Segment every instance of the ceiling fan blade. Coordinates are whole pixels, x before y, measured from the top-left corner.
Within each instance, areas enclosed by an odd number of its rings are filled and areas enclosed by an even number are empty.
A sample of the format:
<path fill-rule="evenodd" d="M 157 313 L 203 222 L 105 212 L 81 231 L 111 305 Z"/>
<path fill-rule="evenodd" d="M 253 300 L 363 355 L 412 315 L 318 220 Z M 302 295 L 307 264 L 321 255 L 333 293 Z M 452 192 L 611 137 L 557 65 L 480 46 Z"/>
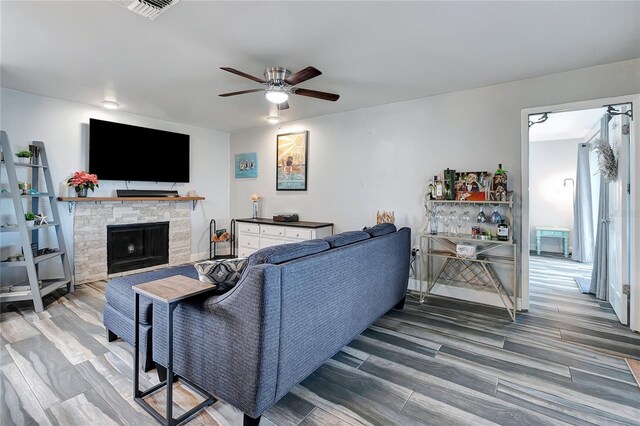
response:
<path fill-rule="evenodd" d="M 235 92 L 231 92 L 222 94 L 219 94 L 220 97 L 226 97 L 244 94 L 258 92 L 265 90 L 263 89 L 251 89 L 247 90 L 239 91 Z"/>
<path fill-rule="evenodd" d="M 266 80 L 258 78 L 259 77 L 252 76 L 236 69 L 228 67 L 221 67 L 220 69 L 224 70 L 231 73 L 241 76 L 259 83 L 266 83 Z"/>
<path fill-rule="evenodd" d="M 324 92 L 306 89 L 301 88 L 297 88 L 291 92 L 298 95 L 316 98 L 325 100 L 330 101 L 335 101 L 339 99 L 340 95 Z"/>
<path fill-rule="evenodd" d="M 313 67 L 309 66 L 309 67 L 297 72 L 289 77 L 290 78 L 285 79 L 285 82 L 290 85 L 295 85 L 313 78 L 318 76 L 322 74 L 320 71 Z"/>
<path fill-rule="evenodd" d="M 284 102 L 280 104 L 277 104 L 278 108 L 278 110 L 284 110 L 289 109 L 289 105 L 287 101 Z"/>

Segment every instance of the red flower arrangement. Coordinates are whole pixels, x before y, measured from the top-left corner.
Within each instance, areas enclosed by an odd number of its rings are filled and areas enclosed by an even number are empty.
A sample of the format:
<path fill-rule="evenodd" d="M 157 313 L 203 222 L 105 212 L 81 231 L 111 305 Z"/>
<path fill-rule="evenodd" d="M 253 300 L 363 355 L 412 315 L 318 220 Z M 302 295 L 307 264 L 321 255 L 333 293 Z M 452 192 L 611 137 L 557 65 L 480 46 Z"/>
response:
<path fill-rule="evenodd" d="M 88 173 L 84 171 L 78 171 L 80 172 L 75 172 L 73 176 L 67 180 L 68 186 L 73 186 L 77 192 L 81 192 L 83 190 L 90 189 L 93 191 L 95 187 L 99 187 L 99 181 L 97 175 Z"/>

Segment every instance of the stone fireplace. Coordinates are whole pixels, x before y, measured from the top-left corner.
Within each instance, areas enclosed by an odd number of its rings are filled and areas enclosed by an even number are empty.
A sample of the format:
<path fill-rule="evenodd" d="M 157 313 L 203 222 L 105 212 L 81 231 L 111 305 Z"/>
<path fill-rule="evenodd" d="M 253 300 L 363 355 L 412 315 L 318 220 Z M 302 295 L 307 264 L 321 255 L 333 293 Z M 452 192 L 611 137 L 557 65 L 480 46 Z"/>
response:
<path fill-rule="evenodd" d="M 74 271 L 76 284 L 107 279 L 110 274 L 122 274 L 183 264 L 190 261 L 191 231 L 191 202 L 151 201 L 77 202 L 74 211 Z M 120 263 L 120 267 L 109 271 L 108 233 L 108 226 L 115 230 L 122 229 L 120 225 L 126 225 L 133 230 L 133 236 L 120 238 L 118 243 L 125 252 L 116 257 L 116 263 Z M 158 223 L 167 224 L 166 237 L 146 235 L 138 225 L 150 225 L 146 228 L 156 228 Z M 132 258 L 127 259 L 131 253 L 134 257 L 138 256 L 140 261 L 135 268 L 125 272 Z M 158 254 L 156 249 L 166 249 L 166 258 Z M 146 243 L 147 248 L 141 248 L 140 243 Z M 144 240 L 136 243 L 135 238 Z"/>

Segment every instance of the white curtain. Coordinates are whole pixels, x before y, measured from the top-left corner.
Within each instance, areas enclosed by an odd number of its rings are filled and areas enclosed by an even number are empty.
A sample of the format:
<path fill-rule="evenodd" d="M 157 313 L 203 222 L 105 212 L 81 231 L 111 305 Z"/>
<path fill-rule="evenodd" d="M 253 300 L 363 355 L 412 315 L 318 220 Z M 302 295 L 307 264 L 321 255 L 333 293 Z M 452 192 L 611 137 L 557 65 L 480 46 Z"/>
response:
<path fill-rule="evenodd" d="M 607 300 L 608 280 L 608 253 L 609 229 L 608 231 L 609 217 L 608 207 L 609 201 L 609 185 L 601 176 L 600 185 L 600 192 L 598 214 L 597 229 L 594 258 L 594 262 L 589 293 L 595 294 L 598 299 Z M 610 114 L 605 114 L 602 119 L 600 138 L 608 143 L 609 138 L 608 125 L 610 118 Z"/>
<path fill-rule="evenodd" d="M 578 145 L 576 183 L 574 199 L 574 213 L 573 244 L 572 259 L 579 262 L 588 263 L 593 262 L 594 256 L 594 231 L 592 201 L 590 165 L 590 144 L 582 143 Z"/>

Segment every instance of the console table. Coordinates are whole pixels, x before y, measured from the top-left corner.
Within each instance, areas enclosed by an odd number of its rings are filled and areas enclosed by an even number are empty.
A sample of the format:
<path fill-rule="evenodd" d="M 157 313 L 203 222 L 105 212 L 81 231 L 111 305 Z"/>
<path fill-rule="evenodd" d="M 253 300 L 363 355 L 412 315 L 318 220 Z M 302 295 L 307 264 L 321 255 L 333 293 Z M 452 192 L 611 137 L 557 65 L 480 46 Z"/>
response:
<path fill-rule="evenodd" d="M 541 252 L 541 237 L 554 238 L 561 238 L 563 241 L 563 249 L 564 257 L 568 259 L 569 253 L 569 241 L 570 231 L 568 228 L 554 227 L 536 227 L 536 252 L 539 256 Z"/>
<path fill-rule="evenodd" d="M 246 257 L 258 250 L 263 248 L 282 244 L 291 243 L 320 238 L 332 235 L 333 231 L 333 223 L 300 221 L 290 222 L 277 222 L 271 219 L 263 218 L 251 219 L 253 218 L 246 218 L 244 219 L 235 219 L 238 244 L 238 248 L 237 252 L 239 257 Z"/>

